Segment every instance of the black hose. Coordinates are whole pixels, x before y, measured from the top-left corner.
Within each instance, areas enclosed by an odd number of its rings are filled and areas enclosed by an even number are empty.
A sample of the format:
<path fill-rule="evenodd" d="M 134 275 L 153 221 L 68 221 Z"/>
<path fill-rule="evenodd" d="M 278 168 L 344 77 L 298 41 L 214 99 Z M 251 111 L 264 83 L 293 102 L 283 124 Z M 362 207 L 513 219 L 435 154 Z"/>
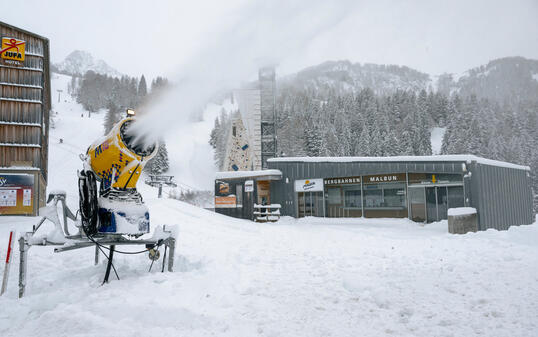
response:
<path fill-rule="evenodd" d="M 106 271 L 104 279 L 102 284 L 108 283 L 108 281 L 112 264 L 114 249 L 115 249 L 115 245 L 111 245 L 110 248 L 110 254 L 108 258 L 107 268 Z"/>

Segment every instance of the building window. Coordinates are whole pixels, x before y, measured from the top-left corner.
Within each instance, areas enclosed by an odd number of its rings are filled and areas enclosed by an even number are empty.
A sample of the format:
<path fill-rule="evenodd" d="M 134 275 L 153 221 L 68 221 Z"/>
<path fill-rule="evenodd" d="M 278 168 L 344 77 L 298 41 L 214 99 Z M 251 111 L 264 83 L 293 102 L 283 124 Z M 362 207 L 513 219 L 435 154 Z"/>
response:
<path fill-rule="evenodd" d="M 405 201 L 405 183 L 386 183 L 384 184 L 374 184 L 365 186 L 364 195 L 364 204 L 365 208 L 380 208 L 401 209 L 406 208 Z"/>
<path fill-rule="evenodd" d="M 405 185 L 399 186 L 401 187 L 384 188 L 383 191 L 384 206 L 387 207 L 405 207 Z"/>
<path fill-rule="evenodd" d="M 233 126 L 232 129 L 232 133 L 235 138 L 236 135 L 236 126 Z"/>
<path fill-rule="evenodd" d="M 242 198 L 243 194 L 242 190 L 242 186 L 241 184 L 237 184 L 236 187 L 236 207 L 242 207 Z"/>
<path fill-rule="evenodd" d="M 365 186 L 366 188 L 364 192 L 365 192 L 365 207 L 368 208 L 375 208 L 382 207 L 383 203 L 383 196 L 382 189 L 378 186 L 380 185 L 368 185 L 370 186 Z"/>
<path fill-rule="evenodd" d="M 333 205 L 338 204 L 338 205 L 342 203 L 341 200 L 341 189 L 338 187 L 334 187 L 332 188 L 328 188 L 327 192 L 328 198 L 328 203 Z"/>
<path fill-rule="evenodd" d="M 361 186 L 359 185 L 351 185 L 349 186 L 345 186 L 344 189 L 344 207 L 347 208 L 355 208 L 360 209 L 361 207 L 362 199 Z"/>

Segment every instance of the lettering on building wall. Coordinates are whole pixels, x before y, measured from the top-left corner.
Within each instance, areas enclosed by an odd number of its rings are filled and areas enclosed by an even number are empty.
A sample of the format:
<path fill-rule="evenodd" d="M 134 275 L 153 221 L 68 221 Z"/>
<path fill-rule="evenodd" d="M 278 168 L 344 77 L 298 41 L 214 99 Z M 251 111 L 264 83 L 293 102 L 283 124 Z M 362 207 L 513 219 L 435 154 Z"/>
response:
<path fill-rule="evenodd" d="M 352 184 L 360 184 L 361 182 L 361 177 L 349 177 L 345 178 L 333 178 L 325 179 L 325 184 L 328 185 L 333 185 Z"/>
<path fill-rule="evenodd" d="M 6 63 L 14 65 L 22 65 L 22 63 L 25 59 L 25 46 L 26 42 L 12 37 L 3 37 L 1 46 L 0 55 L 1 59 Z"/>
<path fill-rule="evenodd" d="M 386 183 L 391 182 L 401 182 L 406 181 L 406 175 L 401 173 L 396 173 L 394 174 L 387 174 L 377 175 L 365 176 L 363 177 L 365 185 L 366 184 Z"/>
<path fill-rule="evenodd" d="M 369 182 L 383 182 L 396 181 L 399 179 L 395 176 L 391 176 L 392 175 L 388 176 L 383 176 L 371 177 L 369 178 Z"/>

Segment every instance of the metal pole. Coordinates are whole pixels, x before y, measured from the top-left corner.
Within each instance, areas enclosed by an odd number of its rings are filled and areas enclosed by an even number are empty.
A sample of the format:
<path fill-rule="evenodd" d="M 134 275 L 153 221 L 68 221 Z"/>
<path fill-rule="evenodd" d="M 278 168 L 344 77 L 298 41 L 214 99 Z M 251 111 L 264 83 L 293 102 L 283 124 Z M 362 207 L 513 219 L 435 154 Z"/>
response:
<path fill-rule="evenodd" d="M 159 184 L 158 193 L 158 198 L 162 198 L 162 187 L 163 187 L 162 183 Z"/>
<path fill-rule="evenodd" d="M 26 243 L 25 237 L 23 235 L 19 240 L 20 259 L 19 270 L 19 298 L 22 298 L 24 296 L 26 283 L 27 265 L 27 252 L 29 248 L 29 247 Z"/>
<path fill-rule="evenodd" d="M 436 187 L 434 187 L 435 191 L 435 195 L 436 209 L 436 213 L 437 215 L 436 220 L 439 221 L 439 215 L 438 194 L 438 190 L 437 192 L 438 188 Z"/>
<path fill-rule="evenodd" d="M 360 177 L 361 185 L 361 208 L 362 218 L 366 217 L 365 216 L 364 211 L 364 197 L 363 180 L 363 176 Z"/>
<path fill-rule="evenodd" d="M 94 265 L 98 265 L 99 261 L 99 247 L 96 243 L 95 248 Z"/>
<path fill-rule="evenodd" d="M 63 198 L 60 198 L 61 206 L 62 206 L 63 220 L 64 234 L 66 235 L 70 235 L 68 227 L 68 218 L 66 208 L 67 208 L 66 203 L 65 197 L 61 197 Z"/>
<path fill-rule="evenodd" d="M 169 272 L 173 272 L 174 259 L 175 247 L 175 238 L 171 237 L 169 237 L 168 240 L 169 253 L 168 260 L 168 270 Z"/>

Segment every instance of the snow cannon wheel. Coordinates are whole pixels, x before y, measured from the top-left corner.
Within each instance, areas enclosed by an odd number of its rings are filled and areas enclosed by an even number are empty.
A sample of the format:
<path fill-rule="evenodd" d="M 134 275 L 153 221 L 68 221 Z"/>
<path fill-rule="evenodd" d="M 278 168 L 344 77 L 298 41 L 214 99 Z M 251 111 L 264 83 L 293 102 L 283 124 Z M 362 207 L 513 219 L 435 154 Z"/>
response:
<path fill-rule="evenodd" d="M 98 202 L 96 182 L 94 174 L 88 171 L 82 171 L 79 176 L 79 204 L 82 224 L 84 232 L 88 235 L 93 235 L 97 233 L 98 227 Z"/>

